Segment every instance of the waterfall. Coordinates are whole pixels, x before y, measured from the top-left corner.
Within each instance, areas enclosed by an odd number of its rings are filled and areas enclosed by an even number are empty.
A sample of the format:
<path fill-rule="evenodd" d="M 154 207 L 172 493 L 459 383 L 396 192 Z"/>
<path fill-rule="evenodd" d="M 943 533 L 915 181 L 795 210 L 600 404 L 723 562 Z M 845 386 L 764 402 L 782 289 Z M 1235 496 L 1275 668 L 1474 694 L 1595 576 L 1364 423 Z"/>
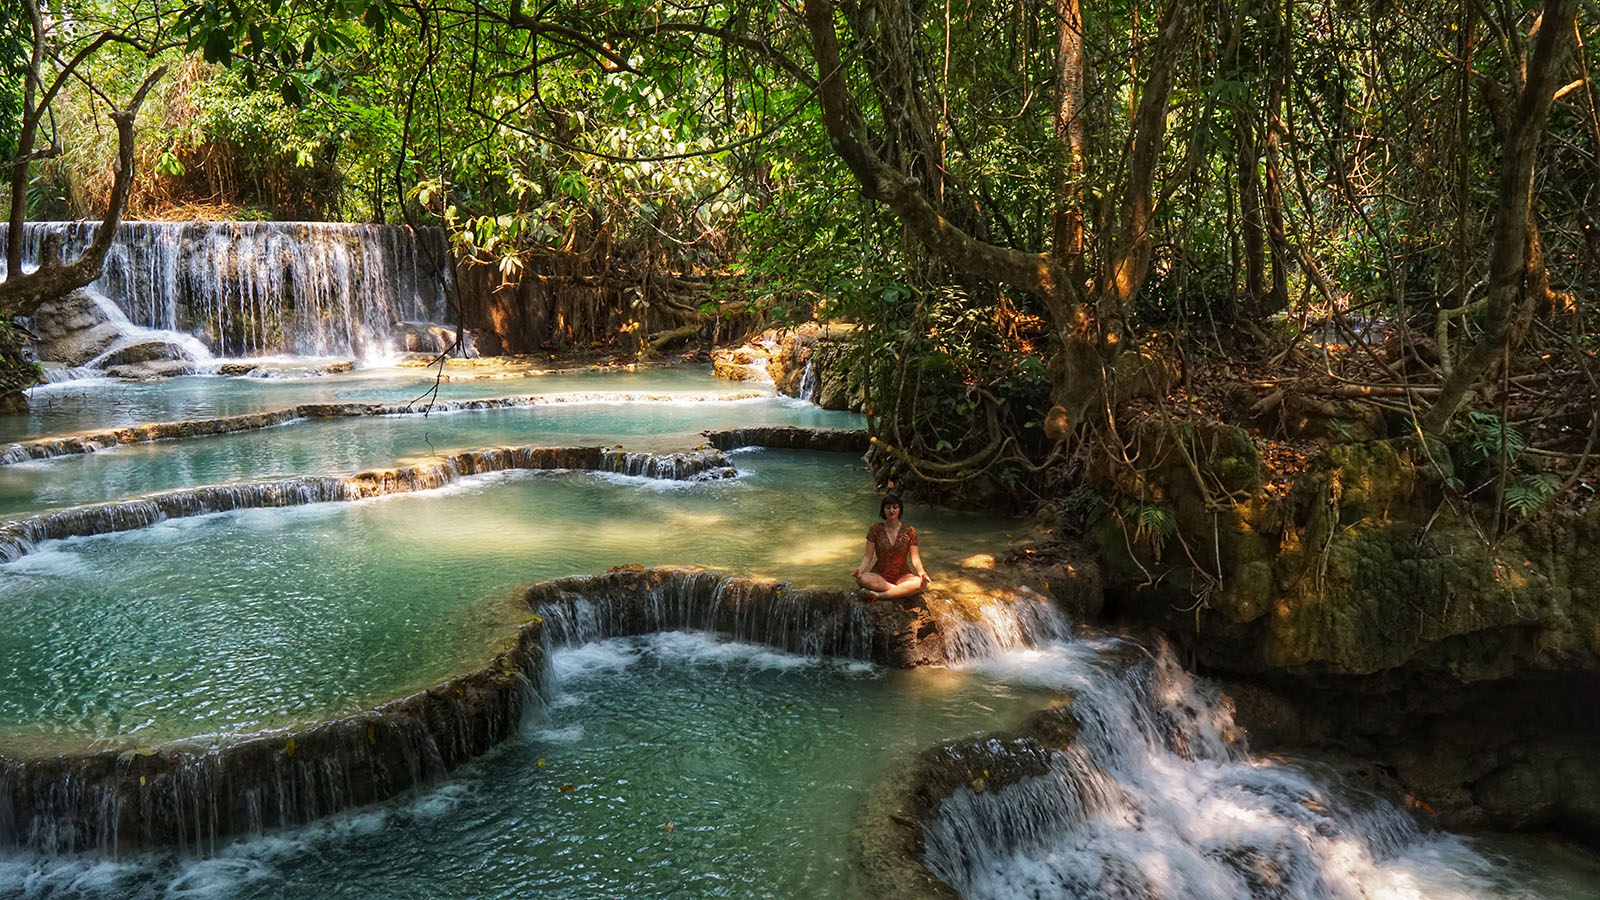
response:
<path fill-rule="evenodd" d="M 216 356 L 284 354 L 378 358 L 401 350 L 399 326 L 403 321 L 443 322 L 447 320 L 446 288 L 451 279 L 450 256 L 442 231 L 395 226 L 324 223 L 241 222 L 123 222 L 92 290 L 106 298 L 134 326 L 195 336 Z M 88 247 L 100 225 L 89 222 L 44 222 L 25 225 L 24 271 L 35 269 L 46 246 L 58 244 L 61 257 L 73 260 Z M 5 240 L 6 226 L 0 224 L 0 243 Z"/>
<path fill-rule="evenodd" d="M 1217 691 L 1187 674 L 1164 646 L 1151 651 L 1129 641 L 1099 640 L 1057 645 L 1028 661 L 996 659 L 991 671 L 1071 691 L 1076 735 L 1065 747 L 1046 750 L 1033 740 L 977 742 L 974 752 L 988 755 L 983 771 L 1024 768 L 1018 754 L 1047 752 L 1042 774 L 1029 774 L 1003 786 L 975 783 L 955 788 L 923 825 L 926 867 L 966 898 L 1072 898 L 1101 896 L 1205 900 L 1356 900 L 1373 896 L 1381 867 L 1424 839 L 1412 819 L 1384 801 L 1341 793 L 1325 786 L 1298 767 L 1250 758 Z"/>
<path fill-rule="evenodd" d="M 886 632 L 887 610 L 869 610 L 847 591 L 790 587 L 785 584 L 730 576 L 711 570 L 660 568 L 563 579 L 533 586 L 526 595 L 529 606 L 540 616 L 546 649 L 577 645 L 605 638 L 668 631 L 712 632 L 733 641 L 757 643 L 800 655 L 868 660 L 885 657 L 892 645 Z"/>
<path fill-rule="evenodd" d="M 180 852 L 213 853 L 230 837 L 303 824 L 340 811 L 376 802 L 433 781 L 515 733 L 526 711 L 539 707 L 536 680 L 545 665 L 535 628 L 522 627 L 515 640 L 483 666 L 417 692 L 352 714 L 292 729 L 226 738 L 217 742 L 183 741 L 151 747 L 86 744 L 58 751 L 7 748 L 0 755 L 0 848 L 20 848 L 46 855 L 92 851 L 107 855 L 138 848 L 175 845 Z"/>
<path fill-rule="evenodd" d="M 1071 624 L 1053 602 L 1026 587 L 1018 587 L 1016 596 L 1007 599 L 989 598 L 985 602 L 943 605 L 938 614 L 940 628 L 943 634 L 946 660 L 953 664 L 971 663 L 995 657 L 1005 652 L 1039 647 L 1051 642 L 1065 640 L 1071 636 Z"/>
<path fill-rule="evenodd" d="M 803 371 L 797 395 L 799 399 L 816 403 L 817 395 L 817 381 L 815 370 L 813 353 L 808 359 Z"/>

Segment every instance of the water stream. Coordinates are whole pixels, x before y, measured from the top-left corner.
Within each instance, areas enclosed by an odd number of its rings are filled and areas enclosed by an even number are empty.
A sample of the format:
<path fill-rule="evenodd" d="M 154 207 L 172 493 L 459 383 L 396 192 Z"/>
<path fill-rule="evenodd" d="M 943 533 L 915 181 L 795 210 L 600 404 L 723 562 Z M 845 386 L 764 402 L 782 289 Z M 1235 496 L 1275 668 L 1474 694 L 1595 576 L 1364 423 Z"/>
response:
<path fill-rule="evenodd" d="M 1068 690 L 1081 731 L 1070 748 L 1055 755 L 1047 774 L 983 794 L 963 786 L 943 803 L 927 832 L 927 867 L 969 899 L 1113 897 L 1198 900 L 1465 900 L 1590 897 L 1600 890 L 1600 863 L 1526 840 L 1472 839 L 1428 830 L 1393 804 L 1340 784 L 1330 771 L 1249 754 L 1215 688 L 1190 676 L 1167 651 L 1136 648 L 1117 638 L 1097 638 L 1012 652 L 971 664 L 970 671 L 1011 685 Z"/>
<path fill-rule="evenodd" d="M 277 222 L 123 222 L 93 290 L 114 304 L 134 326 L 196 337 L 213 355 L 230 357 L 289 354 L 380 359 L 396 354 L 401 322 L 449 322 L 445 291 L 450 278 L 449 257 L 442 231 L 395 226 Z M 63 259 L 76 259 L 95 237 L 97 222 L 41 222 L 25 225 L 23 269 L 32 270 L 52 242 Z M 0 224 L 0 242 L 8 229 Z"/>
<path fill-rule="evenodd" d="M 678 631 L 614 638 L 578 609 L 546 609 L 550 657 L 542 700 L 517 737 L 426 790 L 307 826 L 172 852 L 0 853 L 0 898 L 357 897 L 687 897 L 860 898 L 855 821 L 865 792 L 927 746 L 1009 729 L 1046 703 L 1071 693 L 1082 734 L 1043 775 L 990 791 L 957 790 L 925 825 L 927 867 L 967 898 L 1150 898 L 1154 900 L 1559 900 L 1600 895 L 1600 864 L 1561 843 L 1434 834 L 1386 802 L 1341 788 L 1329 773 L 1248 755 L 1216 693 L 1166 657 L 1103 638 L 1073 638 L 1071 624 L 1041 604 L 1020 604 L 947 631 L 954 667 L 900 672 Z M 692 482 L 587 471 L 509 471 L 452 479 L 443 487 L 372 499 L 166 518 L 116 533 L 44 541 L 0 570 L 0 746 L 215 740 L 356 711 L 482 664 L 530 614 L 515 586 L 622 565 L 694 564 L 806 584 L 845 586 L 876 504 L 864 465 L 847 453 L 735 451 L 736 478 Z M 699 368 L 443 382 L 444 400 L 540 395 L 537 404 L 439 414 L 290 419 L 258 430 L 137 443 L 0 466 L 0 520 L 160 491 L 298 477 L 329 478 L 507 445 L 675 452 L 699 446 L 703 429 L 775 425 L 859 426 L 861 418 L 770 395 L 744 399 Z M 216 354 L 388 354 L 402 321 L 442 319 L 443 282 L 426 261 L 431 235 L 295 224 L 166 225 L 126 225 L 98 287 L 134 325 L 192 334 Z M 30 414 L 0 422 L 0 442 L 330 403 L 412 401 L 435 385 L 418 370 L 373 368 L 313 379 L 185 378 L 133 385 L 94 379 L 34 389 Z M 911 508 L 934 572 L 956 558 L 1006 545 L 1015 522 Z M 27 236 L 34 259 L 52 235 L 71 251 L 88 241 L 93 226 L 38 226 Z"/>

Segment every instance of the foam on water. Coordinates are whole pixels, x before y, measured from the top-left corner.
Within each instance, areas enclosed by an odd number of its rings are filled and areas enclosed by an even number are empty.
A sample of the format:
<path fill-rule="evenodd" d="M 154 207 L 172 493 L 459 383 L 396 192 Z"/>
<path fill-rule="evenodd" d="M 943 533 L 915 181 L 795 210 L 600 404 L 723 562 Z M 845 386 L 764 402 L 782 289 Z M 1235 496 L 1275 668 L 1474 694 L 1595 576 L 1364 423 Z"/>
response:
<path fill-rule="evenodd" d="M 723 669 L 742 667 L 759 670 L 788 671 L 814 666 L 831 664 L 830 660 L 780 652 L 760 645 L 718 640 L 715 636 L 698 632 L 671 631 L 652 634 L 640 639 L 648 649 L 648 655 L 667 663 L 676 662 L 689 665 L 719 667 Z"/>
<path fill-rule="evenodd" d="M 550 655 L 550 665 L 559 685 L 566 685 L 596 673 L 624 671 L 643 657 L 643 648 L 630 639 L 611 639 L 587 643 L 576 647 L 562 649 Z"/>
<path fill-rule="evenodd" d="M 1410 816 L 1381 799 L 1339 785 L 1331 773 L 1314 774 L 1288 763 L 1251 757 L 1215 687 L 1189 676 L 1165 650 L 1152 651 L 1114 639 L 1080 641 L 1011 652 L 968 663 L 966 669 L 1000 681 L 1070 691 L 1080 731 L 1072 746 L 1055 755 L 1049 773 L 981 794 L 963 787 L 944 802 L 926 831 L 929 869 L 968 898 L 1069 898 L 1121 896 L 1168 900 L 1457 900 L 1540 896 L 1517 889 L 1503 871 L 1459 837 L 1424 832 Z"/>

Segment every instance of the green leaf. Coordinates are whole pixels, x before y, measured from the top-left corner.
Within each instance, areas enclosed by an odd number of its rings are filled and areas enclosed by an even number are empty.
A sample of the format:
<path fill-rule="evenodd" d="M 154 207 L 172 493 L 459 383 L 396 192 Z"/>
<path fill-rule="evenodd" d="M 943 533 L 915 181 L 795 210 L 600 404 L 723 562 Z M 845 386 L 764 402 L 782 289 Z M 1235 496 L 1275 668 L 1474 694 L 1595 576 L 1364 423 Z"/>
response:
<path fill-rule="evenodd" d="M 203 57 L 205 61 L 226 66 L 230 63 L 233 43 L 231 36 L 218 28 L 209 32 L 205 38 Z"/>

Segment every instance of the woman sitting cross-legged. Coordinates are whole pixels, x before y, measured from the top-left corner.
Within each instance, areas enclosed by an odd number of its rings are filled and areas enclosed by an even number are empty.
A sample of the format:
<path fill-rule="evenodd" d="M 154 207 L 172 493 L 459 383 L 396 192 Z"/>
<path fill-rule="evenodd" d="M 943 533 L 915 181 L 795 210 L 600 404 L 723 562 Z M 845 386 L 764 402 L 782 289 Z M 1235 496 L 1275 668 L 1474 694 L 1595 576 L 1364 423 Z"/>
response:
<path fill-rule="evenodd" d="M 860 565 L 853 571 L 852 576 L 863 589 L 868 602 L 913 595 L 932 585 L 920 558 L 917 535 L 914 527 L 901 521 L 903 503 L 899 495 L 889 494 L 883 498 L 880 507 L 881 522 L 874 525 L 868 530 L 866 552 Z"/>

